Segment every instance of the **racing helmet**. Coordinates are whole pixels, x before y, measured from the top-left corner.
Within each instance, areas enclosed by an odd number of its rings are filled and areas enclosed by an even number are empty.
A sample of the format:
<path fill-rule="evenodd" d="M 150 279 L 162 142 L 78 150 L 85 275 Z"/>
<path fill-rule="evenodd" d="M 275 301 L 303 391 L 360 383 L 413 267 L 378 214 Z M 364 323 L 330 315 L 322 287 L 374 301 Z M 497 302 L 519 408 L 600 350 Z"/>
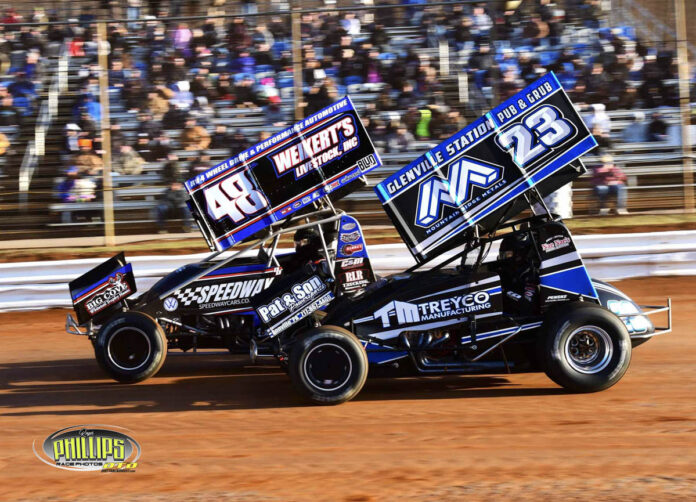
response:
<path fill-rule="evenodd" d="M 297 230 L 294 235 L 295 254 L 298 258 L 304 261 L 315 261 L 321 259 L 321 252 L 323 248 L 319 232 L 314 228 L 310 227 Z"/>
<path fill-rule="evenodd" d="M 503 238 L 500 245 L 498 259 L 500 262 L 512 267 L 517 267 L 524 264 L 529 260 L 532 247 L 532 243 L 528 233 L 514 233 Z"/>

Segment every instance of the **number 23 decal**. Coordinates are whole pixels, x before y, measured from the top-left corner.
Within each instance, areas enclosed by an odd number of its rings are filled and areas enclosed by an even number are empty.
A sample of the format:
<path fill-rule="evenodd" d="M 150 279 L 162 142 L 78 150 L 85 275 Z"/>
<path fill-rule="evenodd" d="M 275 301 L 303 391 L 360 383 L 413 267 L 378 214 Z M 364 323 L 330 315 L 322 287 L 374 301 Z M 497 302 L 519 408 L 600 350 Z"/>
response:
<path fill-rule="evenodd" d="M 520 123 L 515 124 L 499 133 L 496 138 L 496 142 L 503 150 L 511 153 L 514 162 L 520 167 L 524 168 L 531 162 L 551 149 L 564 143 L 576 134 L 576 129 L 573 124 L 561 116 L 556 108 L 550 105 L 544 105 L 529 115 Z"/>

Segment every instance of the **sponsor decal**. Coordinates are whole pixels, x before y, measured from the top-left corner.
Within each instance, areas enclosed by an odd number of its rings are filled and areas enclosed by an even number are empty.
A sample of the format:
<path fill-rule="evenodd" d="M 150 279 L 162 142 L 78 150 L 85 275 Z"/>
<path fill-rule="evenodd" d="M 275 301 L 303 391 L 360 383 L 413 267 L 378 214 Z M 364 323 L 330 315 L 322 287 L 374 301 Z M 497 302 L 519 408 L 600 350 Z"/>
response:
<path fill-rule="evenodd" d="M 477 186 L 483 188 L 491 187 L 494 183 L 500 179 L 503 171 L 502 167 L 468 158 L 463 158 L 462 160 L 452 164 L 449 169 L 448 175 L 446 180 L 439 177 L 432 177 L 420 186 L 415 224 L 424 227 L 430 227 L 442 218 L 442 207 L 445 205 L 456 208 L 463 206 L 472 198 L 472 187 Z"/>
<path fill-rule="evenodd" d="M 33 450 L 38 459 L 50 466 L 66 470 L 79 471 L 124 472 L 135 472 L 142 451 L 139 443 L 128 434 L 129 430 L 121 427 L 102 425 L 77 425 L 57 431 L 50 435 L 42 442 L 34 440 Z"/>
<path fill-rule="evenodd" d="M 269 329 L 268 332 L 273 335 L 281 333 L 289 327 L 306 318 L 319 309 L 329 304 L 334 299 L 334 295 L 330 292 L 328 292 L 322 296 L 286 319 L 280 322 Z"/>
<path fill-rule="evenodd" d="M 340 267 L 345 270 L 348 269 L 360 267 L 363 265 L 364 259 L 365 258 L 348 258 L 350 259 L 345 259 L 340 261 Z"/>
<path fill-rule="evenodd" d="M 340 179 L 340 183 L 341 185 L 345 184 L 361 175 L 361 173 L 359 170 L 355 170 L 355 171 L 345 176 Z"/>
<path fill-rule="evenodd" d="M 561 235 L 548 238 L 541 246 L 543 251 L 548 253 L 553 251 L 567 247 L 570 245 L 571 241 L 570 237 Z"/>
<path fill-rule="evenodd" d="M 302 198 L 302 203 L 305 204 L 309 204 L 312 200 L 313 199 L 309 196 L 307 196 Z"/>
<path fill-rule="evenodd" d="M 298 201 L 294 202 L 292 206 L 292 207 L 296 209 L 300 207 L 301 207 L 302 203 L 299 199 Z"/>
<path fill-rule="evenodd" d="M 249 299 L 260 292 L 269 287 L 275 278 L 271 277 L 269 278 L 260 278 L 217 283 L 187 287 L 185 289 L 175 291 L 174 295 L 183 306 L 187 307 L 195 303 L 197 308 L 205 310 L 249 305 Z"/>
<path fill-rule="evenodd" d="M 351 256 L 351 255 L 361 251 L 365 248 L 364 247 L 362 243 L 358 243 L 360 244 L 346 244 L 341 247 L 341 253 L 346 256 Z"/>
<path fill-rule="evenodd" d="M 341 241 L 347 243 L 355 242 L 359 240 L 360 240 L 361 236 L 360 232 L 356 230 L 356 231 L 349 233 L 341 233 L 340 238 Z"/>
<path fill-rule="evenodd" d="M 208 213 L 216 222 L 226 217 L 235 223 L 239 223 L 251 217 L 264 211 L 269 205 L 267 198 L 255 185 L 251 178 L 251 172 L 246 170 L 225 178 L 222 182 L 210 185 L 203 191 Z"/>
<path fill-rule="evenodd" d="M 352 271 L 348 271 L 345 276 L 346 278 L 346 282 L 350 283 L 361 282 L 365 280 L 363 274 L 363 270 L 356 270 Z"/>
<path fill-rule="evenodd" d="M 107 287 L 98 292 L 86 301 L 85 306 L 88 313 L 92 316 L 108 307 L 117 303 L 123 298 L 128 296 L 132 291 L 129 285 L 126 281 L 123 273 L 118 273 L 114 276 L 109 278 Z"/>
<path fill-rule="evenodd" d="M 379 163 L 374 154 L 370 154 L 357 161 L 357 165 L 362 173 L 371 169 L 378 166 Z"/>
<path fill-rule="evenodd" d="M 343 224 L 341 228 L 342 231 L 349 232 L 355 229 L 357 225 L 355 223 L 349 222 L 344 224 Z"/>
<path fill-rule="evenodd" d="M 355 123 L 351 116 L 345 116 L 320 129 L 316 132 L 301 138 L 289 147 L 271 155 L 271 160 L 275 168 L 278 178 L 290 172 L 294 170 L 295 179 L 299 179 L 313 170 L 318 169 L 325 164 L 341 156 L 359 145 Z"/>
<path fill-rule="evenodd" d="M 340 184 L 339 180 L 338 180 L 329 184 L 325 187 L 325 191 L 328 193 L 329 193 L 338 188 Z"/>
<path fill-rule="evenodd" d="M 432 320 L 464 315 L 474 312 L 491 309 L 490 294 L 486 291 L 478 291 L 462 295 L 458 295 L 440 299 L 418 303 L 405 302 L 394 300 L 388 303 L 373 313 L 372 319 L 381 321 L 384 328 L 391 327 L 395 319 L 397 325 L 417 323 Z"/>
<path fill-rule="evenodd" d="M 550 295 L 546 297 L 546 302 L 558 302 L 567 301 L 568 299 L 568 295 L 566 294 L 558 294 L 556 295 Z"/>
<path fill-rule="evenodd" d="M 259 306 L 256 310 L 262 322 L 268 324 L 274 319 L 285 313 L 294 311 L 305 306 L 310 301 L 317 297 L 319 294 L 327 289 L 326 285 L 319 277 L 315 275 L 304 281 L 292 285 L 288 291 L 274 298 L 266 305 Z"/>
<path fill-rule="evenodd" d="M 173 296 L 166 298 L 163 303 L 163 305 L 166 311 L 171 312 L 177 310 L 179 303 L 177 299 Z"/>

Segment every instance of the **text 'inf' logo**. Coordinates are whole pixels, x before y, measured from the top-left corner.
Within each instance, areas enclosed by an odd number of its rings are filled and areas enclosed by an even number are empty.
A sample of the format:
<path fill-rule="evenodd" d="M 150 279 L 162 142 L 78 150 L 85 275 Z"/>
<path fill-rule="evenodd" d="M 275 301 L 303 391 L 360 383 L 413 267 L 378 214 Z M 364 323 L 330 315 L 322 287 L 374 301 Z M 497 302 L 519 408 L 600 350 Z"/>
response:
<path fill-rule="evenodd" d="M 501 178 L 503 168 L 467 158 L 463 159 L 450 165 L 448 176 L 446 180 L 438 177 L 432 177 L 420 186 L 416 219 L 416 225 L 428 227 L 441 219 L 441 209 L 443 205 L 458 207 L 467 202 L 471 197 L 471 186 L 475 185 L 484 188 L 489 187 Z"/>

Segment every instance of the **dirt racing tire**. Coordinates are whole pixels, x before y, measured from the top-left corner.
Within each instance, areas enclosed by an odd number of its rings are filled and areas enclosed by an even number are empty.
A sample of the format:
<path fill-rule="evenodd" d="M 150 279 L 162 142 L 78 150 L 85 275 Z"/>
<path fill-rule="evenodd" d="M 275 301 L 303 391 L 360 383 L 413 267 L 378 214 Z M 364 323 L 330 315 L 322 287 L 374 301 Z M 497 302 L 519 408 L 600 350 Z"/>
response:
<path fill-rule="evenodd" d="M 291 381 L 300 394 L 315 404 L 328 405 L 340 404 L 354 398 L 361 390 L 366 380 L 368 371 L 368 361 L 366 352 L 356 336 L 347 330 L 334 326 L 323 326 L 308 333 L 296 342 L 290 350 L 288 368 Z"/>
<path fill-rule="evenodd" d="M 601 306 L 591 303 L 577 302 L 558 306 L 555 312 L 545 321 L 540 342 L 540 357 L 544 371 L 550 379 L 567 390 L 580 393 L 595 392 L 609 388 L 620 380 L 628 368 L 631 360 L 631 340 L 624 323 L 614 314 Z"/>
<path fill-rule="evenodd" d="M 156 321 L 146 314 L 139 312 L 124 312 L 115 315 L 104 324 L 97 335 L 94 347 L 96 359 L 100 367 L 111 377 L 121 383 L 137 383 L 153 376 L 159 371 L 165 361 L 167 350 L 167 341 L 165 333 Z"/>

